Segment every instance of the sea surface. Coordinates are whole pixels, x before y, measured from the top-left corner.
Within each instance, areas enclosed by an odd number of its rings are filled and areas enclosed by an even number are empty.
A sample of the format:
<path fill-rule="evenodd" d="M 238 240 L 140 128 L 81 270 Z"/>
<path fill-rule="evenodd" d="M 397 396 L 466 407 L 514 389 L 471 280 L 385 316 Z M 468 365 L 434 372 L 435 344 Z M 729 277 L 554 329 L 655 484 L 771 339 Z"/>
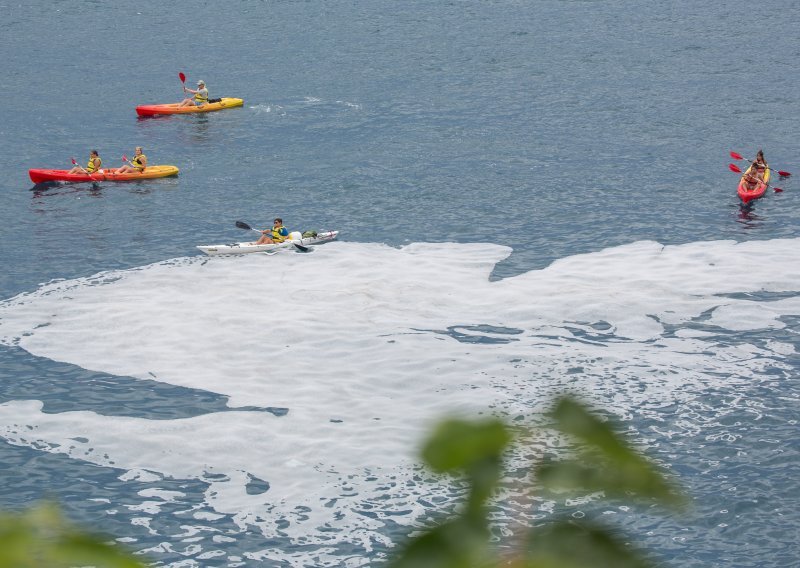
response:
<path fill-rule="evenodd" d="M 633 442 L 671 473 L 691 497 L 692 507 L 679 513 L 596 497 L 572 501 L 525 493 L 510 480 L 495 504 L 493 529 L 500 543 L 559 512 L 611 525 L 666 566 L 782 567 L 798 565 L 799 477 L 800 185 L 790 177 L 746 209 L 738 202 L 730 150 L 751 157 L 761 147 L 774 168 L 800 173 L 800 3 L 579 1 L 344 1 L 134 2 L 0 0 L 0 264 L 0 510 L 21 510 L 43 499 L 57 499 L 71 520 L 112 535 L 159 566 L 359 567 L 381 565 L 405 535 L 458 505 L 463 488 L 425 472 L 417 455 L 420 442 L 436 421 L 448 415 L 495 416 L 534 428 L 557 394 L 570 391 L 617 420 Z M 175 164 L 178 177 L 139 182 L 32 186 L 28 168 L 68 168 L 97 148 L 107 167 L 115 166 L 141 145 L 151 164 Z M 206 258 L 194 246 L 252 239 L 235 221 L 266 228 L 276 215 L 292 230 L 340 230 L 340 239 L 303 253 Z M 179 71 L 192 87 L 203 78 L 212 97 L 243 97 L 244 107 L 201 115 L 137 119 L 137 104 L 175 102 L 183 97 Z M 534 444 L 509 456 L 509 480 L 518 479 L 546 448 Z"/>

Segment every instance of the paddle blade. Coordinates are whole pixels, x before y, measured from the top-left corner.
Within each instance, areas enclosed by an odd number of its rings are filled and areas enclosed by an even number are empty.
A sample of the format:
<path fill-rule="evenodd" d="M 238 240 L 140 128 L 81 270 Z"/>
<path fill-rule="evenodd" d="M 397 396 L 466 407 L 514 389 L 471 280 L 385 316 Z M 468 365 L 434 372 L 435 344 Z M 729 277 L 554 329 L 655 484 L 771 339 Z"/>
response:
<path fill-rule="evenodd" d="M 309 252 L 310 250 L 310 248 L 306 246 L 296 243 L 291 243 L 301 252 Z"/>
<path fill-rule="evenodd" d="M 252 230 L 252 227 L 246 223 L 241 221 L 236 221 L 235 224 L 236 227 L 241 229 L 248 230 Z"/>
<path fill-rule="evenodd" d="M 730 154 L 731 157 L 736 160 L 742 160 L 743 158 L 741 155 L 735 152 L 731 151 Z"/>
<path fill-rule="evenodd" d="M 74 157 L 72 159 L 71 157 L 71 162 L 73 165 L 77 165 L 77 163 Z"/>
<path fill-rule="evenodd" d="M 179 76 L 180 81 L 183 83 L 185 83 L 186 77 L 184 73 L 183 72 L 179 72 L 178 76 Z"/>
<path fill-rule="evenodd" d="M 122 159 L 123 162 L 128 161 L 128 159 L 126 155 L 123 155 L 121 159 Z"/>
<path fill-rule="evenodd" d="M 782 190 L 784 189 L 776 187 L 774 188 L 773 188 L 775 193 L 779 193 L 784 191 Z"/>
<path fill-rule="evenodd" d="M 779 170 L 778 172 L 779 176 L 784 177 L 788 177 L 792 175 L 790 172 L 786 171 Z"/>
<path fill-rule="evenodd" d="M 737 166 L 734 164 L 729 164 L 729 166 L 728 166 L 731 171 L 737 173 L 742 173 L 741 169 Z"/>

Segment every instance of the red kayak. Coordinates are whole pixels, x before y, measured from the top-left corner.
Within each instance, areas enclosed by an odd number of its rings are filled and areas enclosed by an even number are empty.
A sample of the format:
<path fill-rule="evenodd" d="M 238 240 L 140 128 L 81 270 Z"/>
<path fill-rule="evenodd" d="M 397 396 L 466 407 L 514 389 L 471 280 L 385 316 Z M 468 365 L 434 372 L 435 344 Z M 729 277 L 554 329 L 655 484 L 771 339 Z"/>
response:
<path fill-rule="evenodd" d="M 758 183 L 754 189 L 750 190 L 746 189 L 744 185 L 744 178 L 750 171 L 753 166 L 751 165 L 744 173 L 740 180 L 737 191 L 739 197 L 745 204 L 756 199 L 763 197 L 767 189 L 770 177 L 771 170 L 768 168 L 765 170 L 763 179 Z"/>
<path fill-rule="evenodd" d="M 70 174 L 68 170 L 40 169 L 29 169 L 29 176 L 34 183 L 41 183 L 58 181 L 71 182 L 114 181 L 127 181 L 158 178 L 170 176 L 178 174 L 179 170 L 176 166 L 168 165 L 156 165 L 146 167 L 144 172 L 137 172 L 117 174 L 113 169 L 103 169 L 91 174 L 82 173 L 74 174 Z"/>

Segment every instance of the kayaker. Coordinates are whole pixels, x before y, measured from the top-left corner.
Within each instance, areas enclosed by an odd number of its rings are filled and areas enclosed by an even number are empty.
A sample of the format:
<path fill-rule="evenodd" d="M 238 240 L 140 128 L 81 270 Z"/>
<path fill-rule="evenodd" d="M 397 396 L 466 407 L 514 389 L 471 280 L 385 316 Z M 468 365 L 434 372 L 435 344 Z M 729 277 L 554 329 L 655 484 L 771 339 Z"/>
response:
<path fill-rule="evenodd" d="M 763 179 L 766 173 L 768 166 L 764 157 L 763 150 L 759 149 L 756 155 L 756 157 L 752 164 L 751 170 L 757 170 L 758 175 Z"/>
<path fill-rule="evenodd" d="M 742 179 L 742 187 L 747 191 L 754 191 L 759 185 L 762 181 L 762 172 L 754 162 L 752 167 L 744 175 Z"/>
<path fill-rule="evenodd" d="M 193 94 L 193 97 L 184 99 L 179 106 L 188 106 L 192 105 L 201 106 L 207 102 L 209 98 L 208 91 L 203 80 L 197 82 L 198 90 L 187 89 L 184 85 L 184 91 Z"/>
<path fill-rule="evenodd" d="M 271 229 L 263 230 L 262 235 L 256 243 L 256 245 L 278 243 L 284 242 L 289 237 L 289 232 L 287 228 L 283 226 L 281 218 L 275 218 L 273 227 Z"/>
<path fill-rule="evenodd" d="M 757 153 L 756 158 L 754 162 L 754 164 L 758 165 L 759 169 L 765 169 L 768 167 L 762 150 L 760 148 Z"/>
<path fill-rule="evenodd" d="M 126 164 L 115 170 L 116 174 L 144 172 L 147 166 L 147 157 L 142 152 L 142 147 L 136 147 L 133 159 L 130 162 L 130 164 Z"/>
<path fill-rule="evenodd" d="M 91 174 L 100 169 L 102 165 L 102 161 L 99 155 L 97 150 L 90 150 L 90 158 L 85 169 L 77 165 L 76 165 L 67 173 L 72 174 L 81 174 L 79 173 Z"/>

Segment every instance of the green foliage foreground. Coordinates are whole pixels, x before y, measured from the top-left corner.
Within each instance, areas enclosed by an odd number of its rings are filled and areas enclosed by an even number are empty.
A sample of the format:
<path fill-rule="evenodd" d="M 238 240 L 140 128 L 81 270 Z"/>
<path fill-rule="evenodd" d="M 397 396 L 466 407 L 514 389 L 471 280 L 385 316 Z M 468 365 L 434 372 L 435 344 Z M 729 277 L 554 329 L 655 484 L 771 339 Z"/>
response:
<path fill-rule="evenodd" d="M 480 421 L 451 420 L 440 424 L 422 450 L 424 462 L 437 473 L 464 476 L 469 484 L 469 491 L 463 511 L 455 517 L 409 540 L 390 564 L 391 568 L 477 568 L 507 566 L 515 568 L 652 568 L 654 563 L 626 544 L 607 528 L 558 517 L 542 527 L 531 528 L 513 552 L 501 558 L 489 541 L 490 535 L 488 501 L 498 487 L 503 474 L 502 456 L 512 441 L 511 431 L 500 420 Z M 569 398 L 559 399 L 550 414 L 555 430 L 572 438 L 577 443 L 569 458 L 539 465 L 535 472 L 538 485 L 546 490 L 562 493 L 602 492 L 608 497 L 621 497 L 678 508 L 685 504 L 685 498 L 651 463 L 616 434 L 612 426 L 593 415 L 583 405 Z"/>
<path fill-rule="evenodd" d="M 622 541 L 606 528 L 557 517 L 547 525 L 530 529 L 513 552 L 500 558 L 496 549 L 490 546 L 489 502 L 503 478 L 503 455 L 513 440 L 511 430 L 499 420 L 471 421 L 450 420 L 439 425 L 423 449 L 424 462 L 437 473 L 465 476 L 470 489 L 462 511 L 459 515 L 407 541 L 391 564 L 391 568 L 487 568 L 505 566 L 512 568 L 652 568 L 654 564 Z M 607 423 L 600 420 L 574 400 L 564 398 L 559 400 L 550 414 L 555 430 L 572 438 L 578 443 L 569 458 L 539 465 L 535 472 L 538 483 L 544 489 L 559 492 L 602 492 L 609 497 L 635 498 L 674 507 L 683 506 L 684 498 L 651 463 L 622 440 Z M 114 568 L 142 568 L 142 564 L 121 547 L 80 531 L 63 519 L 54 505 L 44 505 L 19 515 L 0 515 L 0 567 L 28 568 L 82 566 Z"/>
<path fill-rule="evenodd" d="M 55 505 L 42 505 L 19 515 L 4 514 L 0 516 L 0 568 L 55 568 L 77 566 L 93 566 L 111 568 L 144 568 L 142 564 L 119 546 L 107 543 L 100 537 L 88 534 L 78 529 L 63 519 Z"/>

